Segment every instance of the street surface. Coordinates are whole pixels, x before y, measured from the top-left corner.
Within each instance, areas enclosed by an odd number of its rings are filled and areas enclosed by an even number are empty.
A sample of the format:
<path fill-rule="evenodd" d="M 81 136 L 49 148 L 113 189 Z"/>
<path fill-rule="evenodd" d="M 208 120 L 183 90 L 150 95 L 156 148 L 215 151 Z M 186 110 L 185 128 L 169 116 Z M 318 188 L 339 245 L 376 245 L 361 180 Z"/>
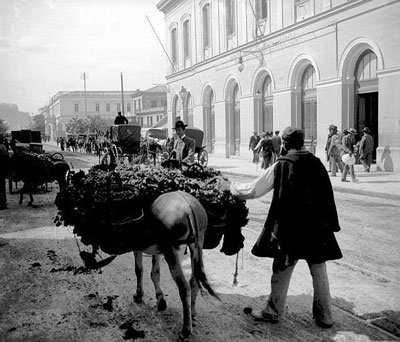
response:
<path fill-rule="evenodd" d="M 245 306 L 262 307 L 269 292 L 272 260 L 251 256 L 250 251 L 262 228 L 271 200 L 271 194 L 248 202 L 250 223 L 244 228 L 245 247 L 239 258 L 238 286 L 233 286 L 236 256 L 228 257 L 219 252 L 219 248 L 204 251 L 205 269 L 212 286 L 221 296 L 221 303 L 207 295 L 197 297 L 197 320 L 191 341 L 362 341 L 400 341 L 400 236 L 398 229 L 400 200 L 386 199 L 334 192 L 342 230 L 336 235 L 344 256 L 341 260 L 328 262 L 328 266 L 335 324 L 332 329 L 323 330 L 316 326 L 312 318 L 312 282 L 306 263 L 299 262 L 294 271 L 288 295 L 286 316 L 279 324 L 256 323 L 242 313 Z M 138 333 L 145 332 L 142 341 L 176 341 L 182 322 L 182 311 L 177 288 L 172 280 L 164 259 L 161 268 L 161 280 L 168 307 L 165 312 L 157 313 L 155 309 L 155 292 L 150 278 L 151 258 L 144 257 L 145 304 L 135 304 L 132 299 L 135 289 L 134 261 L 132 253 L 117 257 L 112 264 L 97 272 L 88 273 L 81 269 L 82 263 L 79 258 L 77 244 L 73 237 L 71 228 L 55 227 L 52 222 L 56 209 L 53 203 L 58 187 L 53 184 L 53 192 L 35 194 L 35 208 L 17 205 L 17 193 L 9 196 L 9 209 L 0 214 L 0 323 L 0 341 L 121 341 L 124 337 L 123 323 L 131 322 Z M 76 168 L 87 167 L 96 162 L 95 158 L 69 152 L 65 156 Z M 183 262 L 186 273 L 190 277 L 190 259 L 186 256 Z M 228 176 L 233 181 L 250 181 L 250 178 Z M 89 249 L 79 243 L 80 248 Z"/>

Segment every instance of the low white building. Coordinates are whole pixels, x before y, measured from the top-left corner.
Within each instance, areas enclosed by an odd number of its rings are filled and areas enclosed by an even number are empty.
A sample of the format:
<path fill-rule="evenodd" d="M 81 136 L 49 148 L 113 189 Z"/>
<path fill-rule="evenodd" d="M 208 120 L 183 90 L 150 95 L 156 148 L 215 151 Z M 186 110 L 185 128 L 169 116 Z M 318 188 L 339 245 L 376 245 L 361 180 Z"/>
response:
<path fill-rule="evenodd" d="M 166 44 L 170 59 L 167 63 L 168 105 L 169 128 L 171 128 L 177 116 L 205 131 L 208 151 L 228 157 L 238 155 L 250 158 L 248 150 L 249 138 L 253 130 L 261 131 L 282 130 L 289 125 L 295 125 L 304 129 L 308 145 L 323 159 L 329 124 L 335 124 L 340 129 L 354 127 L 360 132 L 365 125 L 372 130 L 377 150 L 376 162 L 382 167 L 393 162 L 394 170 L 400 170 L 400 41 L 400 1 L 392 0 L 187 0 L 161 0 L 156 7 L 165 14 Z"/>

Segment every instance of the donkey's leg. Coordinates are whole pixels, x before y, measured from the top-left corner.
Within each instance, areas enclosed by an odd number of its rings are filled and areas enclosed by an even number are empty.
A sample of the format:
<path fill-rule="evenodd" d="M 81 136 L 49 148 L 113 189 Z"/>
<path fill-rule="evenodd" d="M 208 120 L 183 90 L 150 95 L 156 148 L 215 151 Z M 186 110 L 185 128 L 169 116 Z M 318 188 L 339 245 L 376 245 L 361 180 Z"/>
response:
<path fill-rule="evenodd" d="M 160 285 L 160 256 L 158 255 L 153 255 L 152 258 L 152 263 L 151 278 L 153 282 L 155 289 L 156 293 L 157 305 L 157 310 L 160 311 L 164 311 L 167 307 L 163 292 L 162 291 Z"/>
<path fill-rule="evenodd" d="M 142 303 L 144 291 L 143 290 L 143 253 L 140 251 L 134 251 L 135 261 L 135 272 L 137 280 L 137 288 L 136 293 L 134 296 L 134 302 L 138 303 Z"/>
<path fill-rule="evenodd" d="M 196 250 L 195 247 L 194 243 L 190 244 L 189 245 L 191 260 L 191 264 L 192 272 L 190 280 L 191 296 L 191 311 L 192 319 L 195 320 L 196 312 L 195 303 L 196 305 L 196 299 L 199 289 L 199 285 L 195 275 L 195 262 L 194 264 Z"/>
<path fill-rule="evenodd" d="M 171 274 L 178 287 L 180 296 L 182 302 L 183 310 L 183 325 L 182 332 L 180 336 L 182 340 L 186 340 L 190 335 L 192 331 L 192 325 L 191 310 L 189 301 L 190 291 L 189 285 L 186 280 L 184 274 L 181 263 L 181 257 L 185 249 L 185 245 L 181 245 L 176 248 L 172 248 L 168 250 L 164 253 L 165 257 L 170 269 Z"/>
<path fill-rule="evenodd" d="M 22 205 L 23 203 L 23 196 L 25 189 L 25 182 L 24 184 L 20 190 L 19 191 L 20 194 L 19 205 Z"/>

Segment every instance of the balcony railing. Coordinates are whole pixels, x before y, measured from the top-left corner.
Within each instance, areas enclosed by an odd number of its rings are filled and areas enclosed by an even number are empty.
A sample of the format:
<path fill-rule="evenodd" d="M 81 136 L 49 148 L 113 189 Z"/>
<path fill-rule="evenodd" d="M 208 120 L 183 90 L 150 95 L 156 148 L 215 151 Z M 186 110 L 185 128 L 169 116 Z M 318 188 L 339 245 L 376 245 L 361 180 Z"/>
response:
<path fill-rule="evenodd" d="M 167 108 L 165 107 L 152 107 L 154 108 L 150 108 L 136 109 L 135 112 L 137 114 L 141 114 L 150 113 L 166 111 Z"/>

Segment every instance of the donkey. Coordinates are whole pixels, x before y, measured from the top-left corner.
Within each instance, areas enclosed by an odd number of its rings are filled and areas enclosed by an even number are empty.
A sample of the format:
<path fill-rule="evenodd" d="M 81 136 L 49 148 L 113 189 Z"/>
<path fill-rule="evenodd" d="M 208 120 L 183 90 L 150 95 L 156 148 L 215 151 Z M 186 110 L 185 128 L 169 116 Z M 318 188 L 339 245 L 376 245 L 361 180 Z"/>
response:
<path fill-rule="evenodd" d="M 24 193 L 28 193 L 30 197 L 28 204 L 31 207 L 34 201 L 33 197 L 33 193 L 36 187 L 45 183 L 56 180 L 58 183 L 60 190 L 65 188 L 67 185 L 67 176 L 70 170 L 68 163 L 62 160 L 53 161 L 46 166 L 48 167 L 44 167 L 39 163 L 29 162 L 33 160 L 25 157 L 16 152 L 11 159 L 11 174 L 13 179 L 22 181 L 24 183 L 23 187 L 19 190 L 20 194 L 19 204 L 23 204 L 23 197 Z"/>
<path fill-rule="evenodd" d="M 184 342 L 192 334 L 192 321 L 195 317 L 196 312 L 195 305 L 197 295 L 200 288 L 204 287 L 215 298 L 220 299 L 210 285 L 204 271 L 202 252 L 205 234 L 208 222 L 206 211 L 196 198 L 186 192 L 179 191 L 166 193 L 158 197 L 151 206 L 152 224 L 157 241 L 140 250 L 134 251 L 135 261 L 135 271 L 137 279 L 137 287 L 134 301 L 140 304 L 143 300 L 143 268 L 142 263 L 143 253 L 152 255 L 152 264 L 151 277 L 155 287 L 158 311 L 166 310 L 166 302 L 160 286 L 160 254 L 164 255 L 169 267 L 172 276 L 178 287 L 183 307 L 183 325 L 180 337 Z M 190 280 L 190 287 L 185 278 L 181 261 L 187 245 L 190 251 L 192 273 Z"/>

